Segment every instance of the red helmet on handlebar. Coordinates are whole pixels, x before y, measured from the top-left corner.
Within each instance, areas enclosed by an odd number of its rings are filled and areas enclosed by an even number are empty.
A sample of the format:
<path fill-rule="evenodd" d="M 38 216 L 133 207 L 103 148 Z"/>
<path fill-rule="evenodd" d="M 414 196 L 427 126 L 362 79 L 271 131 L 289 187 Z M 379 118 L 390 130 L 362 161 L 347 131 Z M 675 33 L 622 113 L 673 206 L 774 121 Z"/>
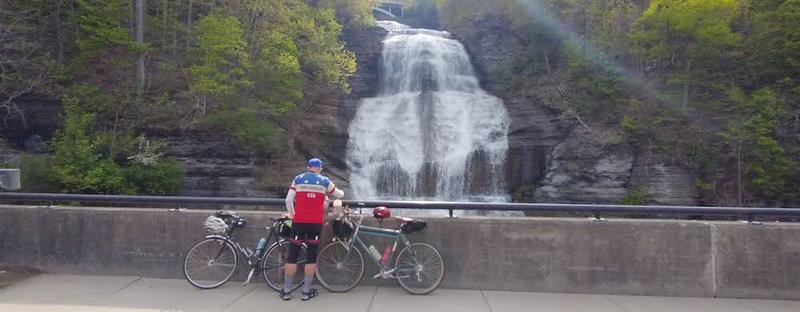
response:
<path fill-rule="evenodd" d="M 391 213 L 390 209 L 384 206 L 378 206 L 373 209 L 373 216 L 379 219 L 385 219 L 391 217 Z"/>

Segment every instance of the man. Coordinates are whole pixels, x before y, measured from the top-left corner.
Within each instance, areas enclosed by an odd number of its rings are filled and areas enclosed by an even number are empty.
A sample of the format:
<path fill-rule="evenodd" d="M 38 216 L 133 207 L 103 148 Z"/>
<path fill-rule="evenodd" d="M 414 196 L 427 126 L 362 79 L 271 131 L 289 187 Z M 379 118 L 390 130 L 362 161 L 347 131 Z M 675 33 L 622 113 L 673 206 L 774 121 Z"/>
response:
<path fill-rule="evenodd" d="M 318 296 L 317 290 L 310 287 L 316 270 L 316 261 L 320 235 L 324 221 L 326 201 L 328 195 L 341 199 L 345 193 L 335 187 L 334 183 L 321 174 L 323 163 L 319 158 L 313 158 L 308 161 L 307 172 L 295 177 L 290 187 L 286 198 L 287 214 L 292 220 L 292 227 L 291 242 L 285 267 L 285 275 L 284 288 L 279 294 L 282 300 L 290 300 L 294 276 L 297 270 L 297 260 L 301 244 L 306 243 L 306 263 L 304 269 L 305 274 L 301 292 L 301 299 L 305 301 Z"/>

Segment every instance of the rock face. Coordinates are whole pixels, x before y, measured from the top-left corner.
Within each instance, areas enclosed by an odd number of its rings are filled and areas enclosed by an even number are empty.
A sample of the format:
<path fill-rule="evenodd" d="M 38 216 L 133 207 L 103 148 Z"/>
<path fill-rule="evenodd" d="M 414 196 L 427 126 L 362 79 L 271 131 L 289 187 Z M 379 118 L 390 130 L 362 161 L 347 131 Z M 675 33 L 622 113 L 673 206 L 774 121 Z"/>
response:
<path fill-rule="evenodd" d="M 173 157 L 181 163 L 184 171 L 184 179 L 179 195 L 185 196 L 230 197 L 263 197 L 271 193 L 266 188 L 259 184 L 255 168 L 256 157 L 237 143 L 235 139 L 224 133 L 219 133 L 187 130 L 178 132 L 166 133 L 148 133 L 149 137 L 158 139 L 166 143 L 166 154 Z"/>
<path fill-rule="evenodd" d="M 57 100 L 41 96 L 30 96 L 17 99 L 16 104 L 20 112 L 23 117 L 16 113 L 0 112 L 0 137 L 7 139 L 12 143 L 20 147 L 24 147 L 26 152 L 33 153 L 39 153 L 46 152 L 46 144 L 43 142 L 50 139 L 56 131 L 63 125 L 62 116 L 62 108 L 61 103 Z"/>
<path fill-rule="evenodd" d="M 698 204 L 698 193 L 691 175 L 687 168 L 679 164 L 674 164 L 667 160 L 658 159 L 649 155 L 638 155 L 631 171 L 630 185 L 642 187 L 647 195 L 647 203 L 655 204 L 674 205 L 694 205 Z"/>
<path fill-rule="evenodd" d="M 622 145 L 618 137 L 618 129 L 598 126 L 591 131 L 562 120 L 559 112 L 543 98 L 529 95 L 537 92 L 507 92 L 504 86 L 493 80 L 492 73 L 524 50 L 522 40 L 515 35 L 509 22 L 501 18 L 486 18 L 473 21 L 467 29 L 449 29 L 468 49 L 487 91 L 503 99 L 512 119 L 509 134 L 509 150 L 506 166 L 508 191 L 517 193 L 518 200 L 538 202 L 587 203 L 618 203 L 635 189 L 645 193 L 645 203 L 696 205 L 696 193 L 690 173 L 684 166 L 647 155 L 639 155 Z"/>
<path fill-rule="evenodd" d="M 633 163 L 633 155 L 620 148 L 612 149 L 613 145 L 606 142 L 601 141 L 589 131 L 577 128 L 569 136 L 552 151 L 546 173 L 532 197 L 533 201 L 540 202 L 587 203 L 616 203 L 625 197 Z"/>

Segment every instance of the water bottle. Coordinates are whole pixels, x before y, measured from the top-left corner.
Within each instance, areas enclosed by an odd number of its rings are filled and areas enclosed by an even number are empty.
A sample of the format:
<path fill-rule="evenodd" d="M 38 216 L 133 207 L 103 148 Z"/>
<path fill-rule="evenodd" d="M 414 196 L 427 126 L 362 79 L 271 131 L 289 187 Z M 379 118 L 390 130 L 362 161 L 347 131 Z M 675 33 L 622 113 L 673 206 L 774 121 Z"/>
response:
<path fill-rule="evenodd" d="M 382 257 L 380 262 L 382 266 L 386 266 L 387 262 L 388 263 L 392 250 L 392 246 L 390 245 L 385 248 L 385 249 Z"/>
<path fill-rule="evenodd" d="M 258 243 L 257 246 L 256 251 L 256 255 L 257 257 L 261 257 L 262 256 L 266 246 L 266 242 L 267 242 L 265 238 L 261 238 Z"/>
<path fill-rule="evenodd" d="M 376 261 L 380 261 L 382 257 L 381 253 L 373 246 L 375 245 L 370 245 L 368 248 L 368 250 L 370 254 Z"/>

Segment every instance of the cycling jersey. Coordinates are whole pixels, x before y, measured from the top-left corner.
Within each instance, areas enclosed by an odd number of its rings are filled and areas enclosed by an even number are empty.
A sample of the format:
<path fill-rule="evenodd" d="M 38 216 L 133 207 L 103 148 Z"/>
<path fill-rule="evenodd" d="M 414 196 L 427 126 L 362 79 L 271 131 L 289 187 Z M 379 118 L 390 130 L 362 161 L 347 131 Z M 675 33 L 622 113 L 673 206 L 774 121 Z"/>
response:
<path fill-rule="evenodd" d="M 340 198 L 343 195 L 328 178 L 319 174 L 312 172 L 306 172 L 295 177 L 290 187 L 289 193 L 287 196 L 287 207 L 294 211 L 294 215 L 293 222 L 300 223 L 308 223 L 323 224 L 324 220 L 326 195 L 333 195 Z"/>

